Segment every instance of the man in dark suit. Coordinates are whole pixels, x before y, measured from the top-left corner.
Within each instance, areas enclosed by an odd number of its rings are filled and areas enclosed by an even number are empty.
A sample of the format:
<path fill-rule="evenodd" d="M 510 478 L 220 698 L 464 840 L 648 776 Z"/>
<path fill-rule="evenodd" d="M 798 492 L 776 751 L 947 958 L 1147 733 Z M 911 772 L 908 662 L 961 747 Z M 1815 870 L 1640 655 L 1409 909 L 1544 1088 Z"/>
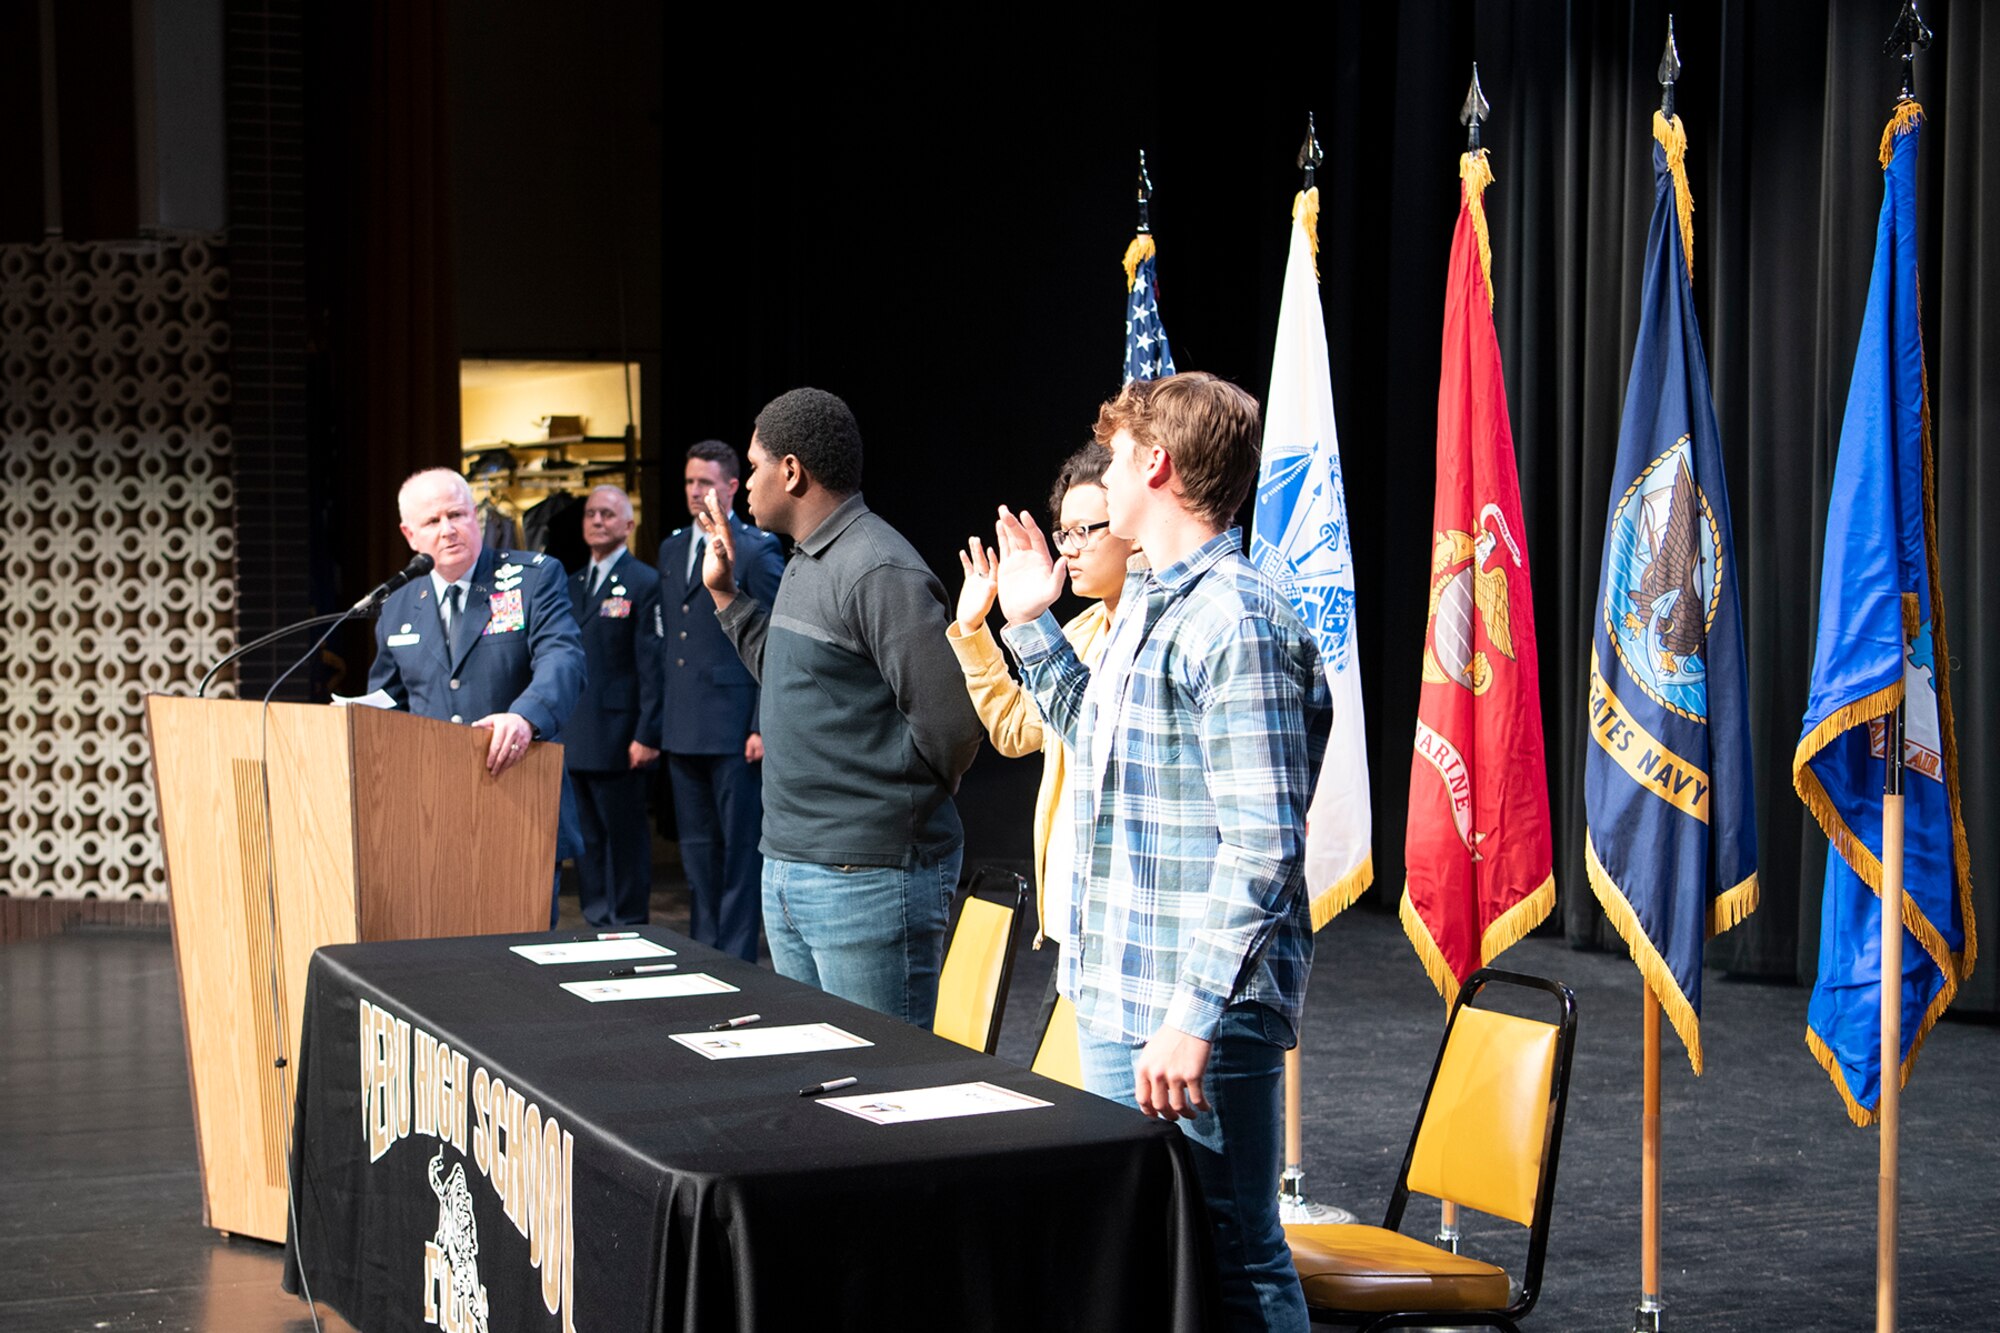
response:
<path fill-rule="evenodd" d="M 370 690 L 382 690 L 414 715 L 466 724 L 491 732 L 486 767 L 497 776 L 518 762 L 532 741 L 558 739 L 586 679 L 585 657 L 560 565 L 542 554 L 484 550 L 470 490 L 462 477 L 446 468 L 414 473 L 399 490 L 400 530 L 413 551 L 433 556 L 434 570 L 388 596 L 377 621 L 377 652 L 369 677 Z M 557 861 L 583 851 L 571 793 L 565 780 L 558 828 Z"/>
<path fill-rule="evenodd" d="M 664 677 L 661 746 L 666 755 L 683 863 L 692 894 L 691 934 L 696 940 L 754 962 L 757 958 L 761 906 L 762 742 L 758 724 L 759 689 L 737 651 L 716 624 L 714 602 L 702 579 L 703 535 L 693 523 L 672 533 L 659 548 L 658 565 L 665 636 L 661 656 Z M 731 511 L 741 476 L 737 452 L 725 442 L 710 440 L 688 450 L 683 483 L 689 514 L 704 513 L 711 493 L 729 519 L 737 550 L 737 582 L 741 592 L 768 607 L 775 599 L 784 564 L 776 539 L 738 520 Z"/>
<path fill-rule="evenodd" d="M 629 497 L 619 487 L 604 485 L 591 490 L 583 508 L 583 532 L 592 560 L 570 578 L 570 601 L 581 631 L 589 678 L 565 731 L 565 768 L 576 794 L 584 845 L 578 864 L 583 916 L 592 926 L 613 927 L 646 923 L 649 918 L 652 849 L 646 799 L 647 769 L 659 756 L 662 678 L 658 657 L 662 631 L 658 574 L 625 550 L 633 515 Z"/>

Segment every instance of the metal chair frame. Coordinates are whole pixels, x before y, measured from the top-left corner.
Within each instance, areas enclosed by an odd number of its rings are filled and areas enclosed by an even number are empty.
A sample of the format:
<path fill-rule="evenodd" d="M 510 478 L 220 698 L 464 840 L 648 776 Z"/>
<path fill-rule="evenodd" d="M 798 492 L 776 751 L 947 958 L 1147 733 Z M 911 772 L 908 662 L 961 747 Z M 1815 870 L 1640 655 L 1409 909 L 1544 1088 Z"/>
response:
<path fill-rule="evenodd" d="M 1357 1326 L 1364 1333 L 1403 1326 L 1496 1327 L 1511 1333 L 1519 1333 L 1516 1321 L 1530 1313 L 1538 1298 L 1544 1266 L 1570 1078 L 1577 1013 L 1574 993 L 1558 982 L 1494 968 L 1481 968 L 1466 980 L 1451 1011 L 1382 1225 L 1385 1230 L 1399 1231 L 1410 1195 L 1408 1176 L 1443 1061 L 1460 1012 L 1489 984 L 1501 983 L 1547 993 L 1556 999 L 1561 1011 L 1535 1207 L 1529 1230 L 1528 1252 L 1516 1296 L 1502 1309 L 1424 1309 L 1384 1312 L 1338 1311 L 1314 1307 L 1309 1310 L 1313 1322 Z"/>
<path fill-rule="evenodd" d="M 1021 874 L 992 866 L 983 866 L 977 870 L 959 893 L 954 903 L 945 956 L 949 958 L 952 943 L 956 941 L 959 921 L 966 901 L 972 897 L 989 896 L 1010 909 L 1004 957 L 983 1048 L 984 1054 L 995 1055 L 1011 983 L 1022 920 L 1028 895 L 1027 882 Z"/>

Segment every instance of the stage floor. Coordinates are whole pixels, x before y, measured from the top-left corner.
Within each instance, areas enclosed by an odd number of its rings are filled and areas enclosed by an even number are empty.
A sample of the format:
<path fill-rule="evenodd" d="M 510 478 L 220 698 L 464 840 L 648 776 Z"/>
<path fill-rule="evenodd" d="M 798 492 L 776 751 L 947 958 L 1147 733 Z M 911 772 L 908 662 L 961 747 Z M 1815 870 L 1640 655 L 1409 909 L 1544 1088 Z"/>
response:
<path fill-rule="evenodd" d="M 305 1305 L 280 1291 L 278 1246 L 223 1238 L 203 1227 L 172 950 L 166 932 L 84 928 L 0 949 L 0 1121 L 9 1131 L 0 1159 L 0 1331 L 147 1330 L 308 1333 Z M 1859 1330 L 1873 1327 L 1876 1133 L 1851 1128 L 1837 1096 L 1802 1044 L 1806 991 L 1710 975 L 1704 1025 L 1709 1074 L 1695 1080 L 1670 1029 L 1665 1036 L 1662 1271 L 1670 1330 Z M 1378 1221 L 1434 1051 L 1443 1011 L 1392 916 L 1362 907 L 1322 931 L 1304 1040 L 1307 1193 Z M 1579 1045 L 1543 1299 L 1529 1326 L 1554 1331 L 1627 1329 L 1638 1292 L 1639 989 L 1636 971 L 1623 957 L 1573 952 L 1557 941 L 1529 940 L 1505 955 L 1505 965 L 1565 980 L 1580 996 Z M 1993 1203 L 2000 1192 L 2000 1028 L 1946 1021 L 1931 1035 L 1904 1100 L 1900 1328 L 1908 1333 L 1990 1324 L 2000 1307 L 1991 1276 L 2000 1236 Z M 1022 946 L 1001 1054 L 1025 1062 L 1048 962 Z M 1473 1219 L 1466 1249 L 1511 1265 L 1520 1253 L 1518 1228 Z M 657 897 L 656 921 L 684 928 L 684 898 Z M 339 1333 L 350 1326 L 324 1313 L 321 1327 Z M 1436 1220 L 1413 1210 L 1412 1230 Z"/>

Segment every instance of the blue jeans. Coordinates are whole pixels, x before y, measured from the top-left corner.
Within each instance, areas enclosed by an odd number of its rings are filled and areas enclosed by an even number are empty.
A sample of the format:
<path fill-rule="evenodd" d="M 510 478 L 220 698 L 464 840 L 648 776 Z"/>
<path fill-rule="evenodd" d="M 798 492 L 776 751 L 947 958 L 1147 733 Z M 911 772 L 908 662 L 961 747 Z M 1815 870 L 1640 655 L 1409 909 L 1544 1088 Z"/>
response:
<path fill-rule="evenodd" d="M 1287 1020 L 1264 1004 L 1244 1003 L 1228 1007 L 1214 1037 L 1201 1084 L 1210 1108 L 1194 1118 L 1176 1121 L 1187 1140 L 1215 1232 L 1219 1285 L 1231 1329 L 1306 1330 L 1309 1316 L 1278 1216 L 1278 1186 L 1281 1168 L 1283 1060 L 1296 1038 Z M 1090 1092 L 1136 1109 L 1135 1068 L 1143 1048 L 1105 1041 L 1082 1029 L 1078 1032 L 1083 1080 Z"/>
<path fill-rule="evenodd" d="M 762 874 L 763 919 L 774 966 L 780 974 L 912 1024 L 929 1028 L 933 1021 L 950 899 L 957 885 L 963 850 L 954 850 L 936 862 L 905 867 L 846 866 L 764 859 Z"/>

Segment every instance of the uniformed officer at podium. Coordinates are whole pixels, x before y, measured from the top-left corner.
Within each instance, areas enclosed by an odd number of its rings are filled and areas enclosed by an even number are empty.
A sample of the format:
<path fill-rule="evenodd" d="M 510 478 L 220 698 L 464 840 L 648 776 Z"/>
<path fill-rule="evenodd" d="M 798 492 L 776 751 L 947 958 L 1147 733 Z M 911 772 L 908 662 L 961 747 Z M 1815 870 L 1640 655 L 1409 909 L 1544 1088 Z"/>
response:
<path fill-rule="evenodd" d="M 585 682 L 585 658 L 562 567 L 545 554 L 484 550 L 470 487 L 456 472 L 441 468 L 413 473 L 399 490 L 400 530 L 413 551 L 433 557 L 433 571 L 392 593 L 382 605 L 377 623 L 377 652 L 368 683 L 417 716 L 470 725 L 490 732 L 486 766 L 496 776 L 520 760 L 533 740 L 558 740 Z M 556 859 L 581 855 L 582 841 L 569 785 L 564 779 Z"/>

